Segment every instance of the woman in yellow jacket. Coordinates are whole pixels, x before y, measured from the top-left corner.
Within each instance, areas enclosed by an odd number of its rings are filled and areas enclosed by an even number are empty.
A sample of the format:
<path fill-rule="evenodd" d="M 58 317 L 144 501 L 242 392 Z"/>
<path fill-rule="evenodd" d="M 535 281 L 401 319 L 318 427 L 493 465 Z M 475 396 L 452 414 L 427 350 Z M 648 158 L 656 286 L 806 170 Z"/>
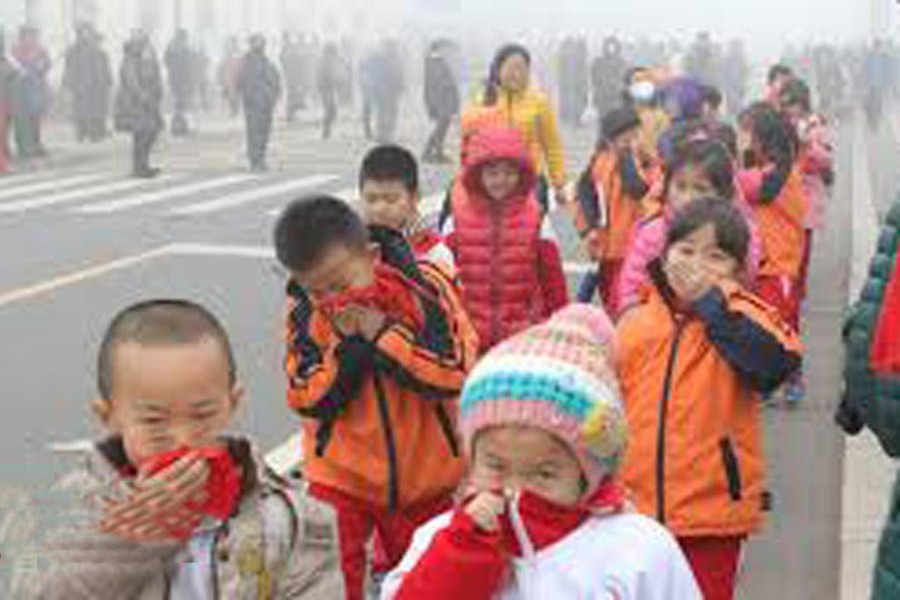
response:
<path fill-rule="evenodd" d="M 493 59 L 485 91 L 462 117 L 463 149 L 467 140 L 483 123 L 502 124 L 519 130 L 526 142 L 536 170 L 543 175 L 539 190 L 539 195 L 546 209 L 548 205 L 547 198 L 550 185 L 554 189 L 557 200 L 562 200 L 566 177 L 564 156 L 555 113 L 547 96 L 531 84 L 531 58 L 527 49 L 517 44 L 510 44 L 501 48 Z"/>

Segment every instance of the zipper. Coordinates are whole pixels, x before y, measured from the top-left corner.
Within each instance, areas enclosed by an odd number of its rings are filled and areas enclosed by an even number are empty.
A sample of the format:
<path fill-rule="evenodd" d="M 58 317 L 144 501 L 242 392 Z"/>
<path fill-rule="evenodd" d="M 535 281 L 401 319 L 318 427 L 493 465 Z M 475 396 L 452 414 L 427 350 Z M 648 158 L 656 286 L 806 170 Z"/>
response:
<path fill-rule="evenodd" d="M 674 375 L 680 341 L 686 325 L 684 318 L 680 316 L 675 316 L 675 332 L 669 356 L 664 380 L 662 396 L 659 405 L 659 417 L 657 437 L 656 468 L 656 486 L 657 520 L 662 524 L 666 524 L 665 499 L 665 483 L 666 425 L 668 406 Z"/>
<path fill-rule="evenodd" d="M 220 596 L 218 557 L 218 549 L 220 541 L 223 537 L 223 534 L 227 536 L 228 526 L 227 520 L 216 530 L 211 547 L 210 561 L 212 577 L 212 581 L 213 599 L 219 600 Z"/>
<path fill-rule="evenodd" d="M 738 459 L 731 439 L 727 437 L 723 437 L 719 443 L 722 461 L 725 472 L 730 497 L 732 501 L 736 502 L 742 500 L 742 484 Z"/>
<path fill-rule="evenodd" d="M 388 461 L 388 507 L 390 513 L 394 513 L 399 505 L 399 475 L 397 465 L 397 459 L 396 444 L 382 382 L 380 377 L 376 371 L 373 378 L 374 382 L 376 398 L 384 435 Z"/>

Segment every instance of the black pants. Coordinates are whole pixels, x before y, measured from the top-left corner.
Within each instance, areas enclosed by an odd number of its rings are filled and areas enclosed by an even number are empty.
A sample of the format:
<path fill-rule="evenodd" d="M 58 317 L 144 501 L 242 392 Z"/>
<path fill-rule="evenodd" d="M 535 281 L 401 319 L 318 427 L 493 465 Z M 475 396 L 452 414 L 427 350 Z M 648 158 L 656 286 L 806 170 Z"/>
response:
<path fill-rule="evenodd" d="M 252 168 L 266 168 L 266 156 L 273 118 L 274 107 L 265 108 L 249 107 L 245 106 L 246 136 L 248 159 Z"/>
<path fill-rule="evenodd" d="M 448 132 L 452 122 L 452 116 L 440 117 L 436 122 L 434 129 L 427 142 L 424 154 L 424 159 L 437 158 L 444 155 L 444 146 Z"/>
<path fill-rule="evenodd" d="M 322 97 L 324 110 L 323 121 L 323 139 L 330 139 L 333 127 L 338 115 L 338 107 L 335 95 L 334 93 L 324 93 Z"/>
<path fill-rule="evenodd" d="M 145 130 L 137 130 L 132 133 L 133 151 L 133 170 L 135 174 L 144 174 L 150 170 L 150 156 L 151 152 L 159 133 L 158 129 L 149 129 Z"/>
<path fill-rule="evenodd" d="M 372 127 L 373 105 L 372 99 L 368 97 L 363 97 L 362 118 L 365 138 L 369 140 L 373 139 Z"/>

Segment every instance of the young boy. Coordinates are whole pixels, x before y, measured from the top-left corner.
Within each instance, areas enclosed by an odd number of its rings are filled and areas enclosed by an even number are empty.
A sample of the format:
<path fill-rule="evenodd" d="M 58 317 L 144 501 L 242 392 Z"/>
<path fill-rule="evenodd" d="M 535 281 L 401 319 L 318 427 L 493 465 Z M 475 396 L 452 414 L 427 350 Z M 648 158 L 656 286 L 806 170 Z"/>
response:
<path fill-rule="evenodd" d="M 55 516 L 78 524 L 46 536 L 43 575 L 32 582 L 38 588 L 15 597 L 106 599 L 247 598 L 296 598 L 327 599 L 341 597 L 343 586 L 336 564 L 338 554 L 336 524 L 332 509 L 295 490 L 265 466 L 245 438 L 225 436 L 243 396 L 227 334 L 214 316 L 197 304 L 173 300 L 154 300 L 129 307 L 113 320 L 104 337 L 98 359 L 99 398 L 92 407 L 109 436 L 76 452 L 81 468 L 53 488 L 70 492 L 79 500 L 77 509 L 59 511 Z"/>
<path fill-rule="evenodd" d="M 337 507 L 342 566 L 349 600 L 364 598 L 368 543 L 376 529 L 383 556 L 373 564 L 374 574 L 386 573 L 402 557 L 417 526 L 447 508 L 463 473 L 456 432 L 456 398 L 477 351 L 477 339 L 455 292 L 454 283 L 442 270 L 427 262 L 416 262 L 402 234 L 387 228 L 367 227 L 348 205 L 331 197 L 313 197 L 292 202 L 279 219 L 274 233 L 277 258 L 292 274 L 288 285 L 287 346 L 288 404 L 303 417 L 303 472 L 312 483 L 312 493 Z"/>
<path fill-rule="evenodd" d="M 602 141 L 581 179 L 575 217 L 576 227 L 585 243 L 589 254 L 598 264 L 600 274 L 589 274 L 579 291 L 579 301 L 589 302 L 596 287 L 607 311 L 613 314 L 618 281 L 632 229 L 644 212 L 643 201 L 650 191 L 649 178 L 644 174 L 635 157 L 641 123 L 636 112 L 630 108 L 620 108 L 609 112 L 602 118 Z"/>
<path fill-rule="evenodd" d="M 431 223 L 418 211 L 420 202 L 418 164 L 412 153 L 397 145 L 388 144 L 378 146 L 370 151 L 363 160 L 359 178 L 360 193 L 363 201 L 363 211 L 367 223 L 391 228 L 404 233 L 418 259 L 427 260 L 446 268 L 452 273 L 455 269 L 453 255 L 438 232 L 436 221 Z"/>

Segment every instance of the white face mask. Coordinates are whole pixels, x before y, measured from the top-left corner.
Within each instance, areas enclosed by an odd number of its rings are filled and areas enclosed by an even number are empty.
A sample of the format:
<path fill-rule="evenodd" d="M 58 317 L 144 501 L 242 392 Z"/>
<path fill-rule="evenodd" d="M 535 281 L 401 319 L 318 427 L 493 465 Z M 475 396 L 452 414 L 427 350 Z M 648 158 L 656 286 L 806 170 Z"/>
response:
<path fill-rule="evenodd" d="M 648 103 L 653 100 L 656 92 L 655 84 L 650 81 L 639 81 L 631 85 L 629 89 L 629 94 L 635 102 Z"/>

